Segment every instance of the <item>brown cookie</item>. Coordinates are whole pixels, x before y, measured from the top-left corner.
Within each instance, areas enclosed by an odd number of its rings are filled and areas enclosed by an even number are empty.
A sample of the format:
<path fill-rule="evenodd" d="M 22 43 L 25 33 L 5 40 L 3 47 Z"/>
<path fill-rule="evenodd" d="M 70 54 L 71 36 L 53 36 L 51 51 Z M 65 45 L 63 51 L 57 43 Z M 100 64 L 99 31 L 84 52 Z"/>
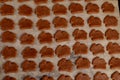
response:
<path fill-rule="evenodd" d="M 103 40 L 104 38 L 104 37 L 103 33 L 99 30 L 92 29 L 89 34 L 89 37 L 92 38 L 90 39 L 94 41 L 97 40 Z"/>
<path fill-rule="evenodd" d="M 32 8 L 27 5 L 24 4 L 22 5 L 18 8 L 18 13 L 21 15 L 27 16 L 31 16 L 33 12 Z"/>
<path fill-rule="evenodd" d="M 75 29 L 72 35 L 73 35 L 74 39 L 77 40 L 86 40 L 87 38 L 87 32 L 83 30 Z"/>
<path fill-rule="evenodd" d="M 66 28 L 68 24 L 67 20 L 65 18 L 57 16 L 57 17 L 54 18 L 52 23 L 53 23 L 55 28 Z"/>
<path fill-rule="evenodd" d="M 41 76 L 43 77 L 39 80 L 54 80 L 54 78 L 53 77 L 44 75 L 45 76 Z"/>
<path fill-rule="evenodd" d="M 67 13 L 67 9 L 64 5 L 60 4 L 56 3 L 58 4 L 53 5 L 53 6 L 52 10 L 55 15 L 65 15 Z"/>
<path fill-rule="evenodd" d="M 104 22 L 105 26 L 108 27 L 114 27 L 118 25 L 118 21 L 116 17 L 115 16 L 111 16 L 107 15 L 106 17 L 105 15 Z"/>
<path fill-rule="evenodd" d="M 3 69 L 5 73 L 14 73 L 18 71 L 18 66 L 15 62 L 7 61 L 3 64 Z"/>
<path fill-rule="evenodd" d="M 69 6 L 69 10 L 72 14 L 76 13 L 80 13 L 83 12 L 83 6 L 81 4 L 77 3 L 71 3 Z"/>
<path fill-rule="evenodd" d="M 99 6 L 96 4 L 92 3 L 88 3 L 86 7 L 86 10 L 88 14 L 99 13 Z"/>
<path fill-rule="evenodd" d="M 58 45 L 55 50 L 55 54 L 59 57 L 62 58 L 60 57 L 65 57 L 70 55 L 71 53 L 70 47 L 66 45 Z"/>
<path fill-rule="evenodd" d="M 6 76 L 2 79 L 5 80 L 16 80 L 16 78 L 10 76 Z"/>
<path fill-rule="evenodd" d="M 48 20 L 40 19 L 39 19 L 36 24 L 36 26 L 38 29 L 39 30 L 43 30 L 50 29 L 50 22 Z"/>
<path fill-rule="evenodd" d="M 70 77 L 72 76 L 62 74 L 62 75 L 59 76 L 57 80 L 74 80 Z"/>
<path fill-rule="evenodd" d="M 117 68 L 118 70 L 120 67 L 120 63 L 119 65 L 120 61 L 120 58 L 118 58 L 112 57 L 109 61 L 110 68 L 113 69 Z"/>
<path fill-rule="evenodd" d="M 33 44 L 34 42 L 34 36 L 32 34 L 24 33 L 20 36 L 20 43 L 23 44 Z"/>
<path fill-rule="evenodd" d="M 31 29 L 33 27 L 33 23 L 32 20 L 25 18 L 21 18 L 18 23 L 18 24 L 21 30 L 22 29 Z"/>
<path fill-rule="evenodd" d="M 24 59 L 33 58 L 35 58 L 37 55 L 37 50 L 34 48 L 29 47 L 25 47 L 22 52 L 22 55 Z"/>
<path fill-rule="evenodd" d="M 25 2 L 30 0 L 18 0 L 18 2 Z"/>
<path fill-rule="evenodd" d="M 17 51 L 14 47 L 6 46 L 1 50 L 1 53 L 4 58 L 5 59 L 12 58 L 16 57 L 17 53 Z"/>
<path fill-rule="evenodd" d="M 52 0 L 53 3 L 65 1 L 63 0 Z"/>
<path fill-rule="evenodd" d="M 67 41 L 69 40 L 69 36 L 68 32 L 60 30 L 57 30 L 55 34 L 54 33 L 54 37 L 56 41 L 56 42 L 60 42 Z"/>
<path fill-rule="evenodd" d="M 14 24 L 15 24 L 13 20 L 9 18 L 3 18 L 0 22 L 0 26 L 2 30 L 10 30 L 14 29 Z"/>
<path fill-rule="evenodd" d="M 115 71 L 111 76 L 112 80 L 120 80 L 120 73 L 117 71 Z"/>
<path fill-rule="evenodd" d="M 3 32 L 1 36 L 2 40 L 0 41 L 4 42 L 7 42 L 12 43 L 16 41 L 16 34 L 10 31 L 6 31 L 4 32 Z"/>
<path fill-rule="evenodd" d="M 94 75 L 94 80 L 109 80 L 108 76 L 104 73 L 98 72 Z"/>
<path fill-rule="evenodd" d="M 50 9 L 46 6 L 37 6 L 35 9 L 35 13 L 37 16 L 38 17 L 46 17 L 50 15 Z"/>
<path fill-rule="evenodd" d="M 82 43 L 76 42 L 73 46 L 73 50 L 76 55 L 81 54 L 87 54 L 88 50 L 88 49 L 87 45 L 86 45 Z"/>
<path fill-rule="evenodd" d="M 5 3 L 3 2 L 13 1 L 11 0 L 0 0 L 0 2 L 2 2 Z"/>
<path fill-rule="evenodd" d="M 30 60 L 24 60 L 21 65 L 21 67 L 24 72 L 28 72 L 33 71 L 36 69 L 36 65 L 37 65 L 34 61 Z"/>
<path fill-rule="evenodd" d="M 52 72 L 54 70 L 54 66 L 52 62 L 44 60 L 42 60 L 39 65 L 40 71 L 43 72 Z"/>
<path fill-rule="evenodd" d="M 102 23 L 101 19 L 98 17 L 91 16 L 87 19 L 89 20 L 87 21 L 89 25 L 89 27 L 100 27 Z"/>
<path fill-rule="evenodd" d="M 82 1 L 80 0 L 68 0 L 71 1 Z"/>
<path fill-rule="evenodd" d="M 40 51 L 41 57 L 53 57 L 54 55 L 54 50 L 52 48 L 45 46 L 43 47 L 42 47 Z"/>
<path fill-rule="evenodd" d="M 94 55 L 97 54 L 103 54 L 105 51 L 103 45 L 99 44 L 97 44 L 93 43 L 90 48 L 90 50 Z"/>
<path fill-rule="evenodd" d="M 105 12 L 114 12 L 115 7 L 114 7 L 112 3 L 106 2 L 104 2 L 101 7 L 104 13 Z"/>
<path fill-rule="evenodd" d="M 70 72 L 73 70 L 73 63 L 71 61 L 64 58 L 61 59 L 61 61 L 60 59 L 58 63 L 59 71 L 63 71 Z"/>
<path fill-rule="evenodd" d="M 37 4 L 41 4 L 46 3 L 49 1 L 47 0 L 35 0 L 33 1 Z"/>
<path fill-rule="evenodd" d="M 83 73 L 79 73 L 75 76 L 75 80 L 91 80 L 91 79 L 87 74 Z"/>
<path fill-rule="evenodd" d="M 117 30 L 113 29 L 107 29 L 105 33 L 105 35 L 108 41 L 109 40 L 118 40 L 119 38 L 119 32 L 118 34 Z"/>
<path fill-rule="evenodd" d="M 25 76 L 23 80 L 37 80 L 35 78 L 30 76 L 26 76 L 26 78 Z"/>
<path fill-rule="evenodd" d="M 70 18 L 70 22 L 72 26 L 73 27 L 83 27 L 84 25 L 84 20 L 80 17 L 73 16 Z"/>
<path fill-rule="evenodd" d="M 107 50 L 109 54 L 119 54 L 120 52 L 120 47 L 118 43 L 109 42 L 106 47 Z"/>
<path fill-rule="evenodd" d="M 84 0 L 87 2 L 95 1 L 97 0 Z"/>
<path fill-rule="evenodd" d="M 106 69 L 106 64 L 107 64 L 105 60 L 103 58 L 95 57 L 92 62 L 94 70 L 95 69 Z"/>
<path fill-rule="evenodd" d="M 2 6 L 1 4 L 0 10 L 0 14 L 4 16 L 7 15 L 13 15 L 14 13 L 14 7 L 12 5 L 4 4 Z"/>
<path fill-rule="evenodd" d="M 86 58 L 79 57 L 76 61 L 75 63 L 77 67 L 77 69 L 88 69 L 90 66 L 90 61 Z"/>
<path fill-rule="evenodd" d="M 40 43 L 51 43 L 52 41 L 52 37 L 51 33 L 46 32 L 42 32 L 38 35 L 38 39 Z"/>

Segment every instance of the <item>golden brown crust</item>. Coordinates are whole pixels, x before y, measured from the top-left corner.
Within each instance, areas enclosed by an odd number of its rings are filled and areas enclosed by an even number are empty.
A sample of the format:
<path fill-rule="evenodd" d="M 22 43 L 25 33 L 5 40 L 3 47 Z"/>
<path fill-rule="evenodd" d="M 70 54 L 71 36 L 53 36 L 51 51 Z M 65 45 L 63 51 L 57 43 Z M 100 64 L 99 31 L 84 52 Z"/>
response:
<path fill-rule="evenodd" d="M 96 4 L 92 3 L 88 3 L 86 7 L 86 10 L 88 14 L 99 13 L 99 6 Z"/>
<path fill-rule="evenodd" d="M 86 58 L 79 57 L 76 61 L 75 63 L 77 67 L 77 69 L 86 69 L 90 67 L 90 61 Z"/>
<path fill-rule="evenodd" d="M 87 2 L 95 1 L 97 0 L 84 0 Z"/>
<path fill-rule="evenodd" d="M 59 57 L 65 57 L 70 55 L 71 54 L 70 47 L 66 45 L 58 45 L 55 50 L 55 54 Z"/>
<path fill-rule="evenodd" d="M 87 32 L 83 30 L 75 29 L 72 35 L 73 35 L 74 39 L 77 40 L 86 40 L 87 38 Z"/>
<path fill-rule="evenodd" d="M 65 1 L 63 0 L 52 0 L 53 3 Z"/>
<path fill-rule="evenodd" d="M 12 5 L 4 4 L 0 7 L 0 14 L 4 16 L 7 15 L 13 15 L 14 13 L 14 7 Z"/>
<path fill-rule="evenodd" d="M 3 18 L 0 22 L 1 29 L 4 30 L 10 30 L 14 29 L 14 24 L 15 24 L 13 20 L 9 18 Z"/>
<path fill-rule="evenodd" d="M 115 6 L 114 8 L 113 4 L 108 2 L 104 2 L 101 7 L 104 13 L 105 11 L 105 13 L 108 12 L 114 12 Z"/>
<path fill-rule="evenodd" d="M 29 47 L 25 47 L 22 52 L 23 58 L 26 59 L 31 58 L 35 58 L 37 55 L 37 50 L 34 48 Z"/>
<path fill-rule="evenodd" d="M 70 77 L 72 76 L 62 74 L 62 75 L 59 76 L 57 80 L 74 80 Z"/>
<path fill-rule="evenodd" d="M 33 23 L 32 20 L 25 18 L 21 18 L 18 23 L 18 24 L 21 30 L 22 29 L 31 29 L 33 27 Z"/>
<path fill-rule="evenodd" d="M 92 38 L 90 39 L 94 41 L 97 40 L 103 40 L 104 38 L 104 37 L 103 33 L 99 30 L 92 29 L 89 34 L 89 37 Z"/>
<path fill-rule="evenodd" d="M 72 26 L 73 27 L 83 27 L 84 25 L 84 20 L 80 17 L 73 16 L 70 18 L 70 22 Z"/>
<path fill-rule="evenodd" d="M 23 44 L 33 44 L 34 42 L 34 36 L 32 34 L 24 33 L 23 33 L 20 38 L 20 43 Z"/>
<path fill-rule="evenodd" d="M 107 29 L 105 33 L 105 35 L 108 41 L 109 40 L 118 40 L 119 38 L 119 32 L 118 34 L 117 30 L 113 29 Z"/>
<path fill-rule="evenodd" d="M 95 57 L 92 62 L 94 69 L 106 69 L 106 65 L 107 63 L 106 62 L 103 58 Z"/>
<path fill-rule="evenodd" d="M 2 79 L 5 80 L 16 80 L 16 78 L 10 76 L 6 76 Z"/>
<path fill-rule="evenodd" d="M 34 61 L 30 60 L 26 60 L 22 62 L 21 67 L 24 72 L 33 71 L 36 69 L 36 63 Z"/>
<path fill-rule="evenodd" d="M 75 80 L 91 80 L 89 76 L 87 74 L 83 73 L 79 73 L 75 76 Z"/>
<path fill-rule="evenodd" d="M 5 73 L 16 73 L 18 70 L 18 66 L 15 62 L 7 61 L 3 64 L 3 69 Z"/>
<path fill-rule="evenodd" d="M 38 35 L 38 39 L 40 43 L 51 43 L 52 42 L 52 38 L 53 38 L 51 33 L 46 32 L 42 32 Z"/>
<path fill-rule="evenodd" d="M 107 15 L 106 17 L 105 15 L 104 22 L 105 26 L 108 27 L 114 27 L 118 25 L 118 21 L 116 17 L 114 16 Z"/>
<path fill-rule="evenodd" d="M 66 28 L 68 24 L 66 23 L 68 23 L 66 19 L 62 17 L 57 16 L 57 17 L 54 18 L 52 23 L 53 23 L 55 28 Z"/>
<path fill-rule="evenodd" d="M 73 70 L 73 63 L 71 61 L 64 58 L 61 59 L 61 61 L 60 59 L 58 63 L 59 71 L 63 71 L 70 72 Z"/>
<path fill-rule="evenodd" d="M 114 71 L 116 72 L 112 73 L 111 78 L 114 80 L 119 80 L 120 78 L 120 73 L 118 71 Z"/>
<path fill-rule="evenodd" d="M 54 78 L 53 77 L 44 75 L 45 76 L 41 76 L 43 77 L 39 80 L 54 80 Z"/>
<path fill-rule="evenodd" d="M 47 0 L 35 0 L 33 1 L 37 4 L 41 4 L 46 3 L 49 1 Z"/>
<path fill-rule="evenodd" d="M 50 9 L 46 6 L 37 6 L 35 9 L 35 13 L 37 16 L 38 17 L 45 17 L 50 15 Z"/>
<path fill-rule="evenodd" d="M 88 50 L 88 48 L 85 44 L 77 42 L 73 45 L 73 50 L 76 55 L 81 54 L 87 54 Z"/>
<path fill-rule="evenodd" d="M 5 31 L 4 33 L 3 31 L 1 38 L 2 38 L 2 42 L 7 42 L 12 43 L 16 41 L 16 34 L 10 31 Z"/>
<path fill-rule="evenodd" d="M 55 15 L 59 15 L 60 14 L 61 15 L 65 15 L 67 13 L 67 9 L 64 5 L 60 4 L 56 3 L 58 4 L 55 4 L 52 9 L 52 10 Z"/>
<path fill-rule="evenodd" d="M 50 22 L 48 20 L 40 19 L 39 19 L 36 24 L 36 25 L 38 29 L 39 30 L 43 30 L 50 29 Z"/>
<path fill-rule="evenodd" d="M 11 58 L 15 58 L 17 54 L 17 51 L 14 47 L 6 46 L 2 49 L 1 53 L 5 60 L 6 59 Z"/>
<path fill-rule="evenodd" d="M 108 76 L 104 73 L 98 72 L 94 75 L 94 80 L 109 80 Z"/>
<path fill-rule="evenodd" d="M 101 19 L 98 17 L 91 16 L 87 19 L 89 20 L 87 21 L 90 27 L 100 27 L 102 23 Z"/>
<path fill-rule="evenodd" d="M 18 12 L 20 15 L 31 16 L 33 12 L 32 8 L 27 5 L 24 4 L 22 5 L 18 8 Z"/>
<path fill-rule="evenodd" d="M 90 50 L 94 55 L 97 54 L 103 54 L 105 51 L 103 45 L 99 44 L 97 44 L 93 43 L 90 48 Z"/>
<path fill-rule="evenodd" d="M 25 78 L 24 76 L 24 80 L 37 80 L 35 78 L 30 76 L 26 76 Z"/>
<path fill-rule="evenodd" d="M 69 40 L 69 36 L 68 32 L 60 30 L 57 30 L 55 34 L 54 33 L 54 37 L 56 41 L 56 42 L 60 42 L 67 41 Z"/>
<path fill-rule="evenodd" d="M 54 66 L 52 62 L 44 60 L 42 60 L 39 65 L 40 71 L 44 73 L 45 72 L 52 72 L 54 70 Z"/>
<path fill-rule="evenodd" d="M 107 50 L 109 54 L 119 54 L 120 52 L 120 47 L 118 43 L 109 42 L 106 47 Z"/>
<path fill-rule="evenodd" d="M 74 14 L 75 13 L 79 13 L 83 12 L 83 6 L 81 4 L 77 3 L 71 3 L 69 6 L 69 8 L 70 12 Z"/>
<path fill-rule="evenodd" d="M 54 55 L 54 50 L 52 48 L 45 46 L 43 47 L 42 47 L 40 51 L 41 57 L 53 57 Z"/>
<path fill-rule="evenodd" d="M 109 64 L 111 69 L 116 69 L 114 68 L 120 69 L 120 63 L 119 65 L 120 61 L 120 58 L 117 58 L 113 57 L 109 60 Z"/>
<path fill-rule="evenodd" d="M 25 2 L 30 0 L 18 0 L 18 2 Z"/>

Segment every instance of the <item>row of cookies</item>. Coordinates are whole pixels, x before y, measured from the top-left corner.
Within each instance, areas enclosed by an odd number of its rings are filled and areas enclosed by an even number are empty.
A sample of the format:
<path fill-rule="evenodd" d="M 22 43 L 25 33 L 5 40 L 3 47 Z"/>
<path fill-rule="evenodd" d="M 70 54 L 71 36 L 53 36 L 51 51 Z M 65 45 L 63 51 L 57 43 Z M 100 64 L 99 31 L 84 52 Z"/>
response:
<path fill-rule="evenodd" d="M 34 10 L 29 6 L 25 4 L 24 4 L 20 6 L 19 6 L 18 10 L 18 14 L 26 16 L 31 16 L 33 12 L 38 16 L 36 17 L 43 17 L 50 16 L 50 9 L 46 6 L 37 6 Z M 82 5 L 78 3 L 73 2 L 69 5 L 68 9 L 64 6 L 66 5 L 58 4 L 58 3 L 53 5 L 52 10 L 55 15 L 66 15 L 68 11 L 66 10 L 68 10 L 73 14 L 77 13 L 81 13 L 85 10 L 84 9 Z M 16 12 L 13 6 L 8 4 L 3 4 L 0 8 L 0 14 L 4 16 L 5 15 L 14 15 L 14 12 Z M 88 14 L 95 13 L 99 13 L 99 6 L 96 4 L 92 3 L 88 3 L 86 6 L 85 11 L 87 11 Z M 107 13 L 105 12 L 114 12 L 114 8 L 115 8 L 112 3 L 106 2 L 105 1 L 102 5 L 102 7 L 101 7 L 103 11 L 103 12 Z"/>

